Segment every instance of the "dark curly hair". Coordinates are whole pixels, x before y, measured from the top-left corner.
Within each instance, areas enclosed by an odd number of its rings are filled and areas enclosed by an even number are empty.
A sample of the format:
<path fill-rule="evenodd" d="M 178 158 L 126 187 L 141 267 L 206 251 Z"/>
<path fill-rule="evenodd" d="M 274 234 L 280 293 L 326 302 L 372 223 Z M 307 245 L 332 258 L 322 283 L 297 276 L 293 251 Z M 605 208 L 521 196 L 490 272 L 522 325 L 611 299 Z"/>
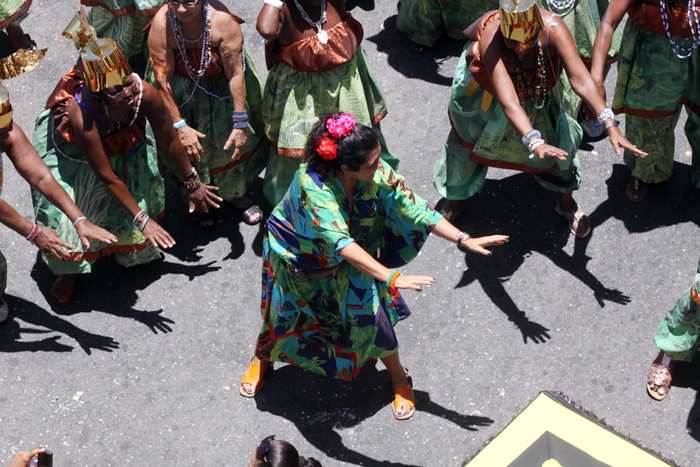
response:
<path fill-rule="evenodd" d="M 262 440 L 256 451 L 255 455 L 258 467 L 322 467 L 321 463 L 313 458 L 305 458 L 299 455 L 295 447 L 291 444 L 282 440 L 274 440 L 275 435 L 271 435 Z"/>
<path fill-rule="evenodd" d="M 337 157 L 331 160 L 325 160 L 316 150 L 318 140 L 322 137 L 327 136 L 326 122 L 328 118 L 340 118 L 341 112 L 334 112 L 321 115 L 319 120 L 312 129 L 308 137 L 305 149 L 305 160 L 312 169 L 322 165 L 339 172 L 342 165 L 346 166 L 355 173 L 366 162 L 367 154 L 376 148 L 379 143 L 378 135 L 372 128 L 358 123 L 350 134 L 338 139 L 333 138 L 337 147 Z"/>

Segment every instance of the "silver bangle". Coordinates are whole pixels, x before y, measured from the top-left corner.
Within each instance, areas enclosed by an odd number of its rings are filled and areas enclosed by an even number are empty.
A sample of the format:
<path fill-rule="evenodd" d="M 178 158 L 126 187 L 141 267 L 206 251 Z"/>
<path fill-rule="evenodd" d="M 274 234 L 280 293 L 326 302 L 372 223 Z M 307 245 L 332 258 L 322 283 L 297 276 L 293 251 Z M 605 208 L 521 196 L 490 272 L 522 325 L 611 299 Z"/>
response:
<path fill-rule="evenodd" d="M 138 227 L 140 231 L 143 231 L 149 219 L 150 218 L 148 214 L 144 212 L 144 214 L 142 218 Z"/>
<path fill-rule="evenodd" d="M 73 222 L 74 227 L 77 227 L 78 224 L 83 221 L 88 219 L 84 216 L 79 216 L 81 217 L 76 218 Z"/>
<path fill-rule="evenodd" d="M 545 143 L 544 139 L 539 138 L 535 139 L 533 138 L 528 145 L 528 151 L 533 152 L 536 147 Z"/>
<path fill-rule="evenodd" d="M 137 225 L 138 225 L 139 221 L 142 215 L 146 215 L 146 211 L 142 209 L 135 215 L 132 222 Z"/>
<path fill-rule="evenodd" d="M 605 108 L 597 117 L 597 119 L 602 125 L 606 119 L 611 118 L 609 119 L 614 119 L 615 116 L 613 112 L 610 108 Z"/>
<path fill-rule="evenodd" d="M 613 127 L 617 127 L 619 126 L 619 122 L 615 120 L 613 120 L 604 125 L 604 130 L 606 131 Z"/>

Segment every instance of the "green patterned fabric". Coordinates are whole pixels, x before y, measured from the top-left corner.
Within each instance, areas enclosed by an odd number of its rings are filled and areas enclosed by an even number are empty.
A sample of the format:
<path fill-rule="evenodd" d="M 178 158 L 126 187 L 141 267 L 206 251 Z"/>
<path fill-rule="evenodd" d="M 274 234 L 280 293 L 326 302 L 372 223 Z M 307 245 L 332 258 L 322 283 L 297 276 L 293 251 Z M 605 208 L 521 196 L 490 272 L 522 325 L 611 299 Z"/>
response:
<path fill-rule="evenodd" d="M 487 12 L 498 8 L 499 0 L 400 0 L 398 6 L 397 29 L 408 36 L 411 41 L 431 48 L 444 32 L 453 39 L 464 40 L 463 30 Z"/>
<path fill-rule="evenodd" d="M 391 292 L 386 284 L 357 269 L 339 255 L 339 251 L 354 241 L 372 256 L 382 251 L 379 261 L 390 267 L 399 267 L 415 258 L 431 230 L 442 217 L 405 186 L 403 178 L 381 162 L 372 182 L 358 182 L 351 208 L 341 182 L 332 171 L 328 172 L 323 168 L 313 170 L 302 164 L 297 172 L 282 202 L 275 208 L 268 222 L 269 231 L 264 244 L 264 255 L 261 311 L 263 323 L 256 347 L 256 356 L 265 360 L 286 362 L 323 375 L 345 380 L 356 378 L 362 366 L 368 360 L 388 357 L 399 348 L 393 326 L 410 313 L 398 291 Z M 337 269 L 324 277 L 308 276 L 330 268 Z"/>
<path fill-rule="evenodd" d="M 18 10 L 22 9 L 26 11 L 29 7 L 32 1 L 33 0 L 2 0 L 0 3 L 0 29 L 3 29 L 13 22 L 11 17 L 17 13 L 19 13 Z"/>
<path fill-rule="evenodd" d="M 371 127 L 379 134 L 382 145 L 382 158 L 394 168 L 398 168 L 398 160 L 387 152 L 379 123 L 372 125 L 373 119 L 381 118 L 387 109 L 382 94 L 369 66 L 364 50 L 360 46 L 350 61 L 327 71 L 319 72 L 299 72 L 283 62 L 273 65 L 269 71 L 265 86 L 262 108 L 262 113 L 267 137 L 277 149 L 303 150 L 309 133 L 321 114 L 336 110 L 352 114 L 358 123 Z M 278 161 L 276 155 L 270 158 L 270 165 L 266 172 L 264 187 L 265 196 L 275 206 L 284 195 L 300 162 Z"/>
<path fill-rule="evenodd" d="M 692 171 L 692 182 L 700 188 L 700 117 L 698 113 L 700 101 L 700 91 L 698 87 L 700 55 L 697 51 L 688 59 L 679 59 L 674 55 L 668 37 L 644 30 L 628 20 L 624 29 L 624 36 L 618 62 L 618 77 L 613 104 L 613 111 L 627 113 L 626 124 L 626 136 L 628 140 L 650 154 L 645 158 L 639 158 L 626 151 L 624 159 L 634 176 L 647 183 L 658 183 L 668 179 L 671 175 L 675 146 L 674 131 L 682 106 L 686 106 L 689 118 L 685 126 L 685 132 L 693 150 Z M 681 46 L 689 47 L 693 38 L 673 37 Z"/>
<path fill-rule="evenodd" d="M 654 341 L 657 346 L 674 360 L 691 361 L 694 357 L 700 345 L 700 306 L 691 297 L 691 291 L 694 290 L 696 294 L 700 294 L 700 261 L 692 287 L 682 295 L 665 317 L 654 336 Z"/>
<path fill-rule="evenodd" d="M 580 167 L 576 152 L 582 137 L 581 127 L 561 109 L 556 87 L 548 92 L 549 98 L 544 108 L 534 113 L 533 127 L 537 128 L 548 143 L 567 151 L 570 155 L 566 162 L 550 158 L 529 158 L 529 151 L 522 144 L 521 137 L 504 114 L 503 108 L 497 99 L 474 81 L 466 61 L 466 53 L 469 43 L 460 57 L 453 81 L 449 112 L 453 127 L 439 159 L 434 168 L 433 184 L 438 192 L 447 199 L 466 199 L 480 190 L 483 185 L 488 167 L 471 159 L 473 155 L 490 160 L 489 164 L 506 168 L 518 167 L 522 170 L 531 172 L 542 186 L 551 191 L 566 192 L 577 189 L 580 185 Z M 527 99 L 526 110 L 531 116 L 535 104 L 533 99 Z"/>
<path fill-rule="evenodd" d="M 193 92 L 194 82 L 188 77 L 175 74 L 170 81 L 176 101 L 180 106 L 180 113 L 190 126 L 207 136 L 199 141 L 205 151 L 200 162 L 193 162 L 203 183 L 219 187 L 218 195 L 227 200 L 231 200 L 244 196 L 249 187 L 266 166 L 269 152 L 263 133 L 263 123 L 260 111 L 262 104 L 262 86 L 257 69 L 252 59 L 244 47 L 243 52 L 245 63 L 246 109 L 248 113 L 247 142 L 242 150 L 244 162 L 231 166 L 232 148 L 226 151 L 222 149 L 232 130 L 233 101 L 228 79 L 224 73 L 210 76 L 199 81 L 199 87 Z M 166 168 L 164 175 L 180 186 L 179 178 L 172 175 L 178 173 L 172 162 L 159 147 L 159 158 Z M 150 62 L 146 75 L 148 80 L 155 85 Z M 183 187 L 182 194 L 186 199 L 186 193 Z"/>
<path fill-rule="evenodd" d="M 109 10 L 99 6 L 94 6 L 88 13 L 88 18 L 91 24 L 94 28 L 98 37 L 109 38 L 115 40 L 121 51 L 127 59 L 132 56 L 147 53 L 148 49 L 146 35 L 143 31 L 144 28 L 152 18 L 152 16 L 141 16 L 138 10 L 124 15 L 116 16 Z M 143 9 L 150 8 L 159 4 L 163 3 L 163 0 L 151 0 L 143 5 Z M 120 8 L 126 8 L 126 5 Z"/>
<path fill-rule="evenodd" d="M 118 263 L 124 266 L 143 264 L 159 258 L 160 254 L 133 223 L 131 217 L 107 191 L 104 185 L 89 166 L 83 153 L 75 146 L 69 143 L 54 129 L 51 110 L 45 108 L 36 119 L 33 137 L 33 144 L 54 177 L 90 221 L 116 235 L 119 239 L 117 243 L 109 245 L 96 241 L 91 241 L 89 250 L 85 250 L 70 219 L 36 190 L 32 190 L 35 217 L 38 224 L 50 227 L 57 231 L 59 237 L 71 245 L 73 254 L 87 253 L 91 257 L 98 257 L 113 253 Z M 111 169 L 122 180 L 140 208 L 146 210 L 153 219 L 158 219 L 164 208 L 164 185 L 158 171 L 154 138 L 148 125 L 144 139 L 132 147 L 131 152 L 110 157 Z M 54 274 L 90 273 L 93 260 L 74 260 L 62 261 L 41 255 Z"/>
<path fill-rule="evenodd" d="M 7 283 L 7 275 L 8 275 L 6 259 L 0 250 L 0 297 L 5 294 Z"/>

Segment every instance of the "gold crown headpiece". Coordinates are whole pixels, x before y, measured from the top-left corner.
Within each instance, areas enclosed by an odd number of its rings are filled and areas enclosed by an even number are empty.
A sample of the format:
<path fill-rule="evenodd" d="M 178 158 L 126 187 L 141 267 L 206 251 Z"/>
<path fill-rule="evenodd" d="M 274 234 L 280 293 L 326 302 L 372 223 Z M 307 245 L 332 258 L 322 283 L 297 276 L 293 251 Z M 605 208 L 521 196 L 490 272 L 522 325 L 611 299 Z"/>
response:
<path fill-rule="evenodd" d="M 501 21 L 501 30 L 504 37 L 519 42 L 523 43 L 527 42 L 535 37 L 543 27 L 543 23 L 536 0 L 499 0 L 499 6 Z"/>
<path fill-rule="evenodd" d="M 10 102 L 8 90 L 3 86 L 0 80 L 0 128 L 4 128 L 10 125 L 12 121 L 13 110 Z"/>
<path fill-rule="evenodd" d="M 110 87 L 123 84 L 124 80 L 132 73 L 130 66 L 117 45 L 111 38 L 97 38 L 94 29 L 89 23 L 82 7 L 63 32 L 63 36 L 73 40 L 80 51 L 81 60 L 85 69 L 85 80 L 91 92 L 98 92 Z"/>

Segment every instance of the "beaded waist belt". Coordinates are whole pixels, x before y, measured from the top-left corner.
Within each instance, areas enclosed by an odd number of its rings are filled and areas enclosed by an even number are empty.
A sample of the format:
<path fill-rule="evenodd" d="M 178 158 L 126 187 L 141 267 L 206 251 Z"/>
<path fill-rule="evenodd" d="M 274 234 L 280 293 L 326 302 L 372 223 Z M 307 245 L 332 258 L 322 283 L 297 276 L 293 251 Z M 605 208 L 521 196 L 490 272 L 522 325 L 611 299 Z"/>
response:
<path fill-rule="evenodd" d="M 340 266 L 338 265 L 332 267 L 307 270 L 299 269 L 289 263 L 285 263 L 286 270 L 296 279 L 305 280 L 313 280 L 326 279 L 331 277 L 335 277 Z"/>

